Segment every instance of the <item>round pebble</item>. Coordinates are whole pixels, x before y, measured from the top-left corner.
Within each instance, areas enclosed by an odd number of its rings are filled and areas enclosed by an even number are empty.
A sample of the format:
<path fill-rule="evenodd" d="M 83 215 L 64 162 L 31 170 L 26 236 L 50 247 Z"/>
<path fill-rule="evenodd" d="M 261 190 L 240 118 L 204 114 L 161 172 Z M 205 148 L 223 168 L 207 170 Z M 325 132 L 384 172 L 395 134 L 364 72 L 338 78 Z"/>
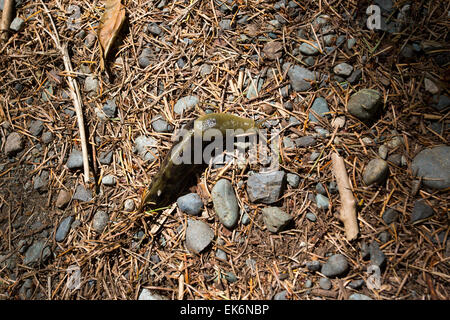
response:
<path fill-rule="evenodd" d="M 333 277 L 341 275 L 345 273 L 348 269 L 348 264 L 347 260 L 344 255 L 340 254 L 336 254 L 332 256 L 331 256 L 326 263 L 322 265 L 321 272 L 324 275 L 328 277 Z"/>
<path fill-rule="evenodd" d="M 190 193 L 185 195 L 178 198 L 177 200 L 177 204 L 181 211 L 190 215 L 195 215 L 193 216 L 199 215 L 202 210 L 203 206 L 203 203 L 199 195 L 195 193 Z"/>
<path fill-rule="evenodd" d="M 95 214 L 93 218 L 92 226 L 94 230 L 100 233 L 103 232 L 103 231 L 107 225 L 109 220 L 109 216 L 108 215 L 105 211 L 99 210 L 95 213 Z"/>
<path fill-rule="evenodd" d="M 327 278 L 321 278 L 319 281 L 319 285 L 322 289 L 326 290 L 330 290 L 332 286 L 332 285 L 331 281 Z"/>
<path fill-rule="evenodd" d="M 188 226 L 186 230 L 186 246 L 188 250 L 194 253 L 199 253 L 203 251 L 211 242 L 214 237 L 214 233 L 212 229 L 205 223 L 201 221 L 189 219 L 188 222 Z"/>

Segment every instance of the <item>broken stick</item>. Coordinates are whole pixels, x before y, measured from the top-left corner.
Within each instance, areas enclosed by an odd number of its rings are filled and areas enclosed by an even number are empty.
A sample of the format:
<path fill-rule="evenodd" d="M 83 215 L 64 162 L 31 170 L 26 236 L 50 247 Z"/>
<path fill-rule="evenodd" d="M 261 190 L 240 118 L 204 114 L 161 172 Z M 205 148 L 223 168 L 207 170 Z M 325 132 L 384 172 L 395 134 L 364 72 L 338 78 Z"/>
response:
<path fill-rule="evenodd" d="M 347 240 L 349 241 L 354 240 L 358 236 L 359 230 L 357 219 L 356 210 L 356 201 L 353 195 L 352 190 L 350 186 L 350 181 L 346 171 L 344 160 L 337 153 L 333 153 L 332 156 L 333 170 L 332 170 L 335 177 L 341 200 L 340 219 L 343 222 L 345 230 Z"/>
<path fill-rule="evenodd" d="M 8 38 L 9 32 L 9 28 L 12 21 L 15 1 L 13 0 L 5 0 L 4 3 L 2 15 L 0 28 L 1 30 L 1 39 L 3 40 L 7 40 Z"/>

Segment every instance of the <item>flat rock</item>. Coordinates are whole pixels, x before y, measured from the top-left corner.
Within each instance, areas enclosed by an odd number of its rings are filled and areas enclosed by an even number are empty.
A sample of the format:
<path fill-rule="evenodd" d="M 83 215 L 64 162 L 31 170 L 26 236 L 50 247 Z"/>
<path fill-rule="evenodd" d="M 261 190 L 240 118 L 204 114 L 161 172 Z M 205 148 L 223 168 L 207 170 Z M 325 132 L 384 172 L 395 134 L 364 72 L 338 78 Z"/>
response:
<path fill-rule="evenodd" d="M 151 161 L 149 162 L 156 160 L 156 156 L 158 155 L 158 151 L 156 148 L 158 144 L 156 140 L 153 138 L 142 135 L 140 136 L 139 136 L 135 139 L 134 152 L 138 154 L 144 161 Z"/>
<path fill-rule="evenodd" d="M 48 184 L 49 174 L 50 173 L 46 170 L 43 170 L 40 175 L 35 177 L 33 186 L 34 190 L 37 190 L 42 191 L 46 189 Z"/>
<path fill-rule="evenodd" d="M 73 216 L 69 216 L 62 220 L 58 227 L 56 232 L 55 235 L 55 241 L 60 242 L 61 242 L 65 239 L 67 235 L 70 230 L 74 218 Z"/>
<path fill-rule="evenodd" d="M 267 43 L 266 43 L 263 49 L 263 51 L 267 58 L 274 60 L 278 59 L 282 57 L 282 53 L 283 45 L 281 42 L 277 41 L 271 41 Z"/>
<path fill-rule="evenodd" d="M 262 209 L 262 214 L 264 223 L 268 230 L 275 233 L 281 231 L 292 221 L 293 217 L 277 207 L 268 207 Z"/>
<path fill-rule="evenodd" d="M 385 266 L 386 260 L 385 254 L 384 254 L 380 248 L 378 242 L 374 241 L 370 244 L 369 248 L 370 258 L 370 264 L 373 265 L 383 268 Z"/>
<path fill-rule="evenodd" d="M 300 176 L 296 174 L 291 173 L 287 173 L 286 176 L 287 183 L 292 187 L 295 188 L 297 188 L 300 182 Z"/>
<path fill-rule="evenodd" d="M 373 300 L 373 299 L 363 294 L 355 293 L 354 293 L 349 296 L 349 300 Z"/>
<path fill-rule="evenodd" d="M 10 25 L 10 29 L 16 32 L 18 32 L 22 29 L 25 22 L 22 18 L 18 17 L 15 17 L 11 23 Z"/>
<path fill-rule="evenodd" d="M 63 189 L 58 193 L 58 194 L 55 206 L 60 209 L 63 208 L 70 202 L 71 198 L 71 193 Z"/>
<path fill-rule="evenodd" d="M 421 200 L 417 200 L 416 202 L 415 200 L 414 206 L 411 213 L 410 219 L 410 223 L 413 223 L 421 221 L 430 217 L 434 215 L 434 211 L 425 201 Z"/>
<path fill-rule="evenodd" d="M 305 137 L 301 137 L 295 140 L 296 145 L 302 147 L 306 147 L 314 145 L 316 143 L 316 139 L 312 136 L 303 136 Z"/>
<path fill-rule="evenodd" d="M 82 152 L 76 149 L 72 149 L 72 151 L 70 154 L 66 163 L 66 166 L 70 169 L 79 169 L 83 167 L 83 157 Z"/>
<path fill-rule="evenodd" d="M 93 218 L 92 226 L 94 230 L 100 233 L 105 229 L 109 221 L 109 217 L 107 213 L 106 212 L 102 210 L 98 210 L 95 214 Z"/>
<path fill-rule="evenodd" d="M 34 120 L 30 123 L 29 130 L 30 134 L 31 134 L 36 137 L 40 135 L 42 132 L 44 127 L 44 123 L 40 120 Z"/>
<path fill-rule="evenodd" d="M 194 253 L 199 253 L 203 251 L 211 242 L 214 237 L 214 233 L 212 229 L 205 223 L 201 221 L 189 219 L 188 222 L 188 226 L 186 230 L 186 246 L 188 250 Z"/>
<path fill-rule="evenodd" d="M 83 186 L 82 185 L 78 185 L 73 196 L 73 199 L 85 202 L 91 201 L 92 199 L 92 191 L 91 191 L 87 189 Z"/>
<path fill-rule="evenodd" d="M 318 44 L 315 42 L 313 42 L 314 46 L 311 45 L 307 43 L 302 43 L 299 47 L 299 51 L 304 54 L 307 55 L 315 55 L 319 52 L 318 48 Z"/>
<path fill-rule="evenodd" d="M 394 222 L 398 219 L 399 212 L 396 210 L 391 208 L 387 208 L 383 214 L 382 217 L 383 221 L 388 225 Z"/>
<path fill-rule="evenodd" d="M 22 137 L 23 136 L 16 132 L 13 132 L 8 135 L 8 136 L 6 140 L 5 147 L 5 152 L 7 156 L 13 156 L 17 154 L 19 152 L 23 150 L 24 146 L 24 142 Z"/>
<path fill-rule="evenodd" d="M 317 194 L 316 197 L 316 203 L 318 208 L 321 209 L 328 209 L 329 205 L 329 199 L 325 196 L 321 194 Z"/>
<path fill-rule="evenodd" d="M 107 175 L 102 178 L 102 184 L 106 186 L 114 186 L 116 184 L 116 180 L 114 176 L 112 175 Z"/>
<path fill-rule="evenodd" d="M 157 115 L 156 117 L 152 119 L 152 127 L 155 132 L 161 133 L 165 133 L 170 132 L 173 130 L 173 126 L 170 125 L 161 115 Z"/>
<path fill-rule="evenodd" d="M 264 203 L 269 204 L 276 202 L 279 198 L 282 190 L 284 181 L 285 173 L 284 171 L 275 171 L 271 172 L 255 173 L 248 178 L 247 185 L 247 190 L 250 201 L 255 202 L 260 202 Z"/>
<path fill-rule="evenodd" d="M 373 118 L 377 113 L 382 104 L 382 95 L 378 91 L 371 89 L 362 89 L 350 97 L 347 107 L 348 111 L 354 116 L 361 120 L 369 120 Z"/>
<path fill-rule="evenodd" d="M 412 173 L 418 177 L 422 177 L 422 183 L 428 187 L 438 189 L 445 189 L 450 187 L 450 146 L 436 146 L 438 147 L 428 148 L 423 150 L 412 160 Z"/>
<path fill-rule="evenodd" d="M 332 285 L 331 281 L 327 278 L 321 278 L 319 281 L 319 286 L 324 290 L 330 290 L 332 286 Z"/>
<path fill-rule="evenodd" d="M 84 90 L 87 92 L 93 92 L 97 91 L 98 87 L 98 80 L 93 76 L 90 76 L 86 77 L 84 85 Z"/>
<path fill-rule="evenodd" d="M 322 117 L 326 117 L 328 112 L 330 111 L 328 105 L 327 101 L 322 97 L 317 97 L 314 101 L 311 107 L 311 111 L 312 110 L 320 116 Z M 318 122 L 318 120 L 316 116 L 310 112 L 309 115 L 309 120 L 312 122 Z"/>
<path fill-rule="evenodd" d="M 195 193 L 190 193 L 185 195 L 178 198 L 177 200 L 177 204 L 181 211 L 190 215 L 195 215 L 193 216 L 199 215 L 203 208 L 203 203 L 199 195 Z"/>
<path fill-rule="evenodd" d="M 182 113 L 190 110 L 196 106 L 199 102 L 200 101 L 198 96 L 193 95 L 191 96 L 187 96 L 182 98 L 178 100 L 174 106 L 174 112 L 177 114 L 182 114 Z"/>
<path fill-rule="evenodd" d="M 220 179 L 214 186 L 211 192 L 211 196 L 214 206 L 215 211 L 220 221 L 223 225 L 229 229 L 233 228 L 236 225 L 239 218 L 239 208 L 236 196 L 233 188 L 230 182 L 226 179 Z"/>
<path fill-rule="evenodd" d="M 105 105 L 103 106 L 102 110 L 107 117 L 110 118 L 114 118 L 116 114 L 117 108 L 116 104 L 115 99 L 109 99 Z"/>
<path fill-rule="evenodd" d="M 316 80 L 315 74 L 309 70 L 299 66 L 295 65 L 291 67 L 290 67 L 288 72 L 288 76 L 293 90 L 298 91 L 306 91 L 312 88 L 310 83 Z"/>
<path fill-rule="evenodd" d="M 306 215 L 306 217 L 309 221 L 314 222 L 318 219 L 317 218 L 316 215 L 310 212 L 309 211 Z"/>
<path fill-rule="evenodd" d="M 49 131 L 42 133 L 42 141 L 44 144 L 48 144 L 53 141 L 53 133 Z"/>
<path fill-rule="evenodd" d="M 149 290 L 144 288 L 141 292 L 138 298 L 138 300 L 168 300 L 167 298 L 156 293 L 153 293 Z"/>
<path fill-rule="evenodd" d="M 364 170 L 363 175 L 363 180 L 366 185 L 370 185 L 376 183 L 382 184 L 386 179 L 389 171 L 389 168 L 387 162 L 381 159 L 372 159 L 368 164 Z"/>
<path fill-rule="evenodd" d="M 353 66 L 350 65 L 346 63 L 340 63 L 333 68 L 333 72 L 338 75 L 341 76 L 346 77 L 350 76 L 353 70 Z"/>
<path fill-rule="evenodd" d="M 24 258 L 23 263 L 28 266 L 36 266 L 40 264 L 45 263 L 48 258 L 50 257 L 51 253 L 51 251 L 49 247 L 48 241 L 44 239 L 38 241 L 36 241 L 29 247 L 25 253 L 25 257 Z"/>
<path fill-rule="evenodd" d="M 105 152 L 101 152 L 99 156 L 99 160 L 100 164 L 107 165 L 111 164 L 113 156 L 113 151 L 107 151 Z"/>
<path fill-rule="evenodd" d="M 345 273 L 348 269 L 349 268 L 347 260 L 345 256 L 341 254 L 336 254 L 332 256 L 331 256 L 326 263 L 322 265 L 321 272 L 324 275 L 328 277 L 332 277 L 341 275 Z"/>

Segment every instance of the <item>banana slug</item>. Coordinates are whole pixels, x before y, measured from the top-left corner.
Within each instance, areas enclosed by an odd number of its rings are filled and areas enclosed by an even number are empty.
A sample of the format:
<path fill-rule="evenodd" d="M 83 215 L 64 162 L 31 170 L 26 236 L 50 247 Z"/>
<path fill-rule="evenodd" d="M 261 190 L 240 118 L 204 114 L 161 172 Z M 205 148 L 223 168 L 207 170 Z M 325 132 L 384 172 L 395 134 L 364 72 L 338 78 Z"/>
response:
<path fill-rule="evenodd" d="M 259 128 L 261 122 L 225 113 L 212 113 L 199 117 L 198 119 L 190 121 L 184 128 L 178 138 L 179 141 L 172 146 L 162 163 L 160 168 L 147 189 L 143 193 L 139 210 L 140 212 L 146 206 L 154 210 L 158 208 L 162 208 L 172 203 L 177 195 L 185 185 L 188 179 L 200 168 L 208 164 L 202 157 L 198 162 L 198 157 L 199 153 L 203 154 L 205 144 L 203 139 L 204 135 L 211 131 L 207 130 L 215 129 L 211 132 L 219 133 L 224 137 L 231 134 L 235 131 L 241 131 L 250 132 Z M 195 157 L 194 161 L 180 161 L 180 157 L 185 157 L 192 160 L 191 156 Z"/>

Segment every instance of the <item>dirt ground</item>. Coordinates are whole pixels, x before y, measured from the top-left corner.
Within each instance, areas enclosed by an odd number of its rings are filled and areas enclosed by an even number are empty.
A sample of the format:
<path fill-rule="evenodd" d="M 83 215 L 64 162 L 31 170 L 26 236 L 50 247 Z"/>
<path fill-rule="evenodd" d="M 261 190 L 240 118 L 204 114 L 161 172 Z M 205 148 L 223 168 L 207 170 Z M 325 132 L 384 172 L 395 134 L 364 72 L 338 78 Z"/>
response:
<path fill-rule="evenodd" d="M 279 293 L 292 300 L 327 299 L 347 299 L 356 292 L 378 300 L 404 299 L 441 300 L 449 298 L 449 191 L 415 187 L 417 181 L 411 170 L 411 161 L 422 149 L 449 143 L 449 108 L 436 110 L 433 95 L 425 87 L 425 78 L 434 80 L 440 95 L 449 95 L 449 1 L 395 1 L 390 16 L 395 20 L 407 3 L 411 6 L 395 32 L 368 29 L 366 10 L 371 1 L 252 1 L 156 1 L 124 0 L 127 20 L 106 63 L 109 72 L 101 72 L 99 44 L 94 36 L 105 5 L 100 1 L 48 1 L 48 14 L 41 2 L 22 1 L 15 14 L 26 21 L 20 31 L 11 33 L 0 49 L 0 297 L 4 299 L 137 299 L 144 288 L 168 299 L 272 299 Z M 259 167 L 206 169 L 192 178 L 197 181 L 183 189 L 198 193 L 206 207 L 199 218 L 214 230 L 214 240 L 202 254 L 193 254 L 184 246 L 188 216 L 172 205 L 162 226 L 156 226 L 151 213 L 124 210 L 124 202 L 131 198 L 138 207 L 143 191 L 151 182 L 172 143 L 172 131 L 161 133 L 152 129 L 152 119 L 160 113 L 175 129 L 208 110 L 261 119 L 270 116 L 281 129 L 295 116 L 299 123 L 282 131 L 282 137 L 296 138 L 314 135 L 318 126 L 329 131 L 311 146 L 286 149 L 280 144 L 280 168 L 300 176 L 298 188 L 287 185 L 277 205 L 295 218 L 292 227 L 276 234 L 267 231 L 260 212 L 266 205 L 249 201 L 246 186 L 249 170 L 258 171 Z M 84 183 L 83 169 L 71 170 L 65 165 L 73 148 L 81 150 L 79 130 L 61 53 L 55 45 L 53 22 L 61 42 L 69 45 L 70 60 L 80 86 L 89 151 L 90 181 Z M 338 217 L 340 194 L 328 189 L 334 180 L 330 155 L 337 150 L 344 159 L 358 205 L 359 238 L 348 242 Z M 228 231 L 215 215 L 210 193 L 219 176 L 231 180 L 242 210 L 248 213 L 251 222 Z M 346 108 L 350 95 L 365 87 L 378 90 L 383 96 L 383 110 L 368 124 L 351 115 Z M 389 155 L 398 155 L 400 161 L 388 157 L 389 175 L 383 184 L 366 186 L 361 177 L 369 161 L 378 157 L 380 144 L 396 135 L 404 142 L 389 148 Z M 333 287 L 326 291 L 318 283 L 323 274 L 307 269 L 306 261 L 326 262 L 332 254 L 344 254 L 350 266 L 345 274 L 330 279 Z M 304 92 L 282 92 L 291 81 L 282 66 L 288 61 L 324 75 L 321 82 Z M 386 259 L 377 289 L 368 285 L 371 276 L 365 246 L 377 242 Z M 157 160 L 146 161 L 133 151 L 136 137 L 143 135 L 156 139 Z M 73 199 L 62 209 L 55 202 L 62 189 L 72 195 L 79 184 L 92 191 L 93 199 L 85 202 Z M 424 198 L 436 213 L 430 219 L 414 225 L 409 223 L 414 202 Z M 335 65 L 344 61 L 361 71 L 361 80 L 350 83 L 332 73 Z M 50 255 L 34 264 L 23 263 L 28 249 L 41 240 L 50 250 Z M 304 62 L 307 56 L 297 51 L 304 39 L 319 40 L 321 49 L 311 66 Z M 319 95 L 327 100 L 330 112 L 317 123 L 309 121 L 311 105 Z M 177 100 L 188 95 L 197 95 L 201 103 L 180 115 L 173 111 Z M 15 131 L 23 137 L 24 147 L 15 155 L 5 154 L 6 138 Z M 318 182 L 324 184 L 330 204 L 327 210 L 318 208 L 314 198 Z M 108 226 L 100 233 L 93 230 L 93 216 L 100 209 L 109 215 Z M 75 222 L 61 243 L 54 239 L 60 222 L 71 215 Z M 44 144 L 42 132 L 34 137 L 29 128 L 33 120 L 43 121 L 43 132 L 51 132 L 54 139 Z M 115 117 L 103 118 L 97 112 L 113 97 L 118 108 Z M 80 268 L 80 289 L 70 290 L 68 267 Z M 249 79 L 259 76 L 265 80 L 256 96 L 247 96 Z M 283 45 L 279 55 L 272 60 L 263 49 L 273 39 Z M 334 50 L 326 51 L 322 32 L 343 36 L 343 43 L 327 45 Z M 399 211 L 399 219 L 388 226 L 381 217 L 389 207 Z M 71 29 L 68 23 L 76 10 L 69 10 L 69 4 L 80 8 L 79 24 Z M 33 187 L 44 170 L 49 173 L 47 184 L 37 190 Z M 100 164 L 100 154 L 113 151 L 112 164 Z M 98 87 L 87 93 L 86 78 L 98 78 Z M 144 48 L 150 48 L 147 67 L 138 64 Z M 117 179 L 114 187 L 101 184 L 103 176 L 112 175 Z M 316 19 L 323 14 L 330 30 L 325 31 Z M 215 257 L 218 248 L 228 253 L 225 262 Z M 359 278 L 366 283 L 355 289 L 348 285 Z M 148 31 L 148 24 L 159 25 L 161 33 Z M 345 119 L 343 126 L 335 130 L 335 118 Z M 211 65 L 211 73 L 202 73 L 201 65 Z M 316 215 L 315 223 L 305 217 L 308 212 Z M 355 39 L 350 49 L 347 40 Z M 314 151 L 320 155 L 311 161 Z"/>

